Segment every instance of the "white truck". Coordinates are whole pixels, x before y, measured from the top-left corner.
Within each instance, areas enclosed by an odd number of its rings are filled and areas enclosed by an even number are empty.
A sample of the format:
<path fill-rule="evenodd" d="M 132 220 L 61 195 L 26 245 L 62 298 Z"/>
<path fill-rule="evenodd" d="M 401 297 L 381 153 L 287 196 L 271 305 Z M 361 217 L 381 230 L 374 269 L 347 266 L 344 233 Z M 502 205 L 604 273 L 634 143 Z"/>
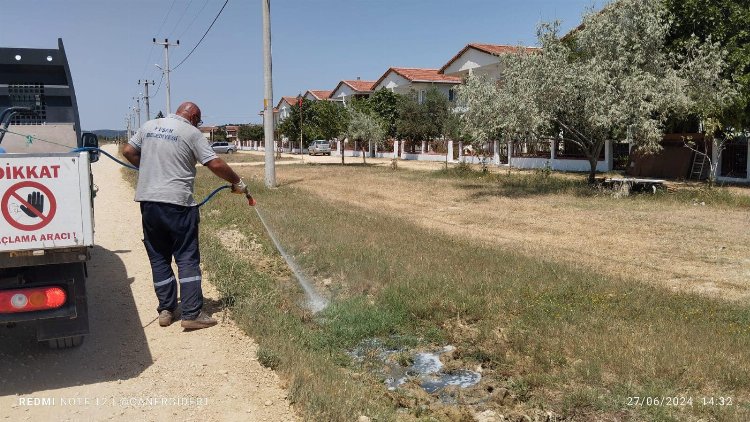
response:
<path fill-rule="evenodd" d="M 79 147 L 98 147 L 98 140 L 95 134 L 82 133 L 73 83 L 62 40 L 58 40 L 58 49 L 0 48 L 0 325 L 36 324 L 37 340 L 47 342 L 51 348 L 65 348 L 79 346 L 89 331 L 86 291 L 87 265 L 94 242 L 93 200 L 95 193 L 90 163 L 98 159 L 97 152 L 72 152 Z"/>

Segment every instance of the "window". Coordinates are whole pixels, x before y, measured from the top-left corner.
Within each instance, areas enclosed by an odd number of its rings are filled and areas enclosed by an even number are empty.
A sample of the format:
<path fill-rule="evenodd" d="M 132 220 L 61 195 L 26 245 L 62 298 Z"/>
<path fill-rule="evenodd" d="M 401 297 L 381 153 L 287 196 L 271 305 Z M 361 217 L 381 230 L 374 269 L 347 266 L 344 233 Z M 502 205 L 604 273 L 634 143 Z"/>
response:
<path fill-rule="evenodd" d="M 455 102 L 456 100 L 456 96 L 455 89 L 449 89 L 448 94 L 448 98 L 449 102 Z"/>
<path fill-rule="evenodd" d="M 424 103 L 426 96 L 426 91 L 424 90 L 420 90 L 419 92 L 418 99 L 418 103 L 420 104 Z"/>

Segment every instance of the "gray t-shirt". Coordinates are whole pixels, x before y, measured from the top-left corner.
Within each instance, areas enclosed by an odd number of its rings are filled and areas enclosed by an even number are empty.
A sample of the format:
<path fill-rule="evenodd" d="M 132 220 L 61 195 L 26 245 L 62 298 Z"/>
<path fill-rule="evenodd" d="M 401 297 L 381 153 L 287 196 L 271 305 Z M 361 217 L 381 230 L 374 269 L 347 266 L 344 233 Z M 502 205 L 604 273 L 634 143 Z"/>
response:
<path fill-rule="evenodd" d="M 138 182 L 135 195 L 135 201 L 145 201 L 166 203 L 184 206 L 195 206 L 196 202 L 193 197 L 194 180 L 196 173 L 196 162 L 204 164 L 218 157 L 217 156 L 199 130 L 190 124 L 188 120 L 172 113 L 166 118 L 154 119 L 145 123 L 129 141 L 130 145 L 141 152 Z"/>

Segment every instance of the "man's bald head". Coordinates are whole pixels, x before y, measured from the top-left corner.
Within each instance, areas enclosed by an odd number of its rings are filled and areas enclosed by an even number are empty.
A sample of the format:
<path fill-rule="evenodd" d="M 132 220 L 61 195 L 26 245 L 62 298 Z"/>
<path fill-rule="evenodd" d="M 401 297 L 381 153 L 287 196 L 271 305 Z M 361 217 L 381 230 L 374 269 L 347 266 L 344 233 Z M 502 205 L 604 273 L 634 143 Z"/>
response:
<path fill-rule="evenodd" d="M 178 108 L 175 114 L 184 118 L 189 121 L 192 125 L 197 127 L 201 121 L 201 111 L 199 107 L 194 103 L 190 102 L 183 102 Z"/>

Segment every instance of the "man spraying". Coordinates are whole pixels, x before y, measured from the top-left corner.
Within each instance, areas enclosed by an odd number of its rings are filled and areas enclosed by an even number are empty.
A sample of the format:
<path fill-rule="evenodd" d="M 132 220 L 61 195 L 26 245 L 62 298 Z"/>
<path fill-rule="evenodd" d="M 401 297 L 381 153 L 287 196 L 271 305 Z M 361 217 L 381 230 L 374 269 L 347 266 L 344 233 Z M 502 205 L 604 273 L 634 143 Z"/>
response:
<path fill-rule="evenodd" d="M 151 264 L 154 286 L 159 305 L 157 309 L 160 326 L 168 326 L 173 322 L 177 303 L 178 281 L 181 297 L 182 317 L 181 326 L 186 329 L 199 329 L 214 326 L 217 322 L 202 311 L 203 299 L 201 284 L 200 255 L 198 238 L 199 212 L 193 193 L 197 162 L 201 163 L 219 177 L 232 184 L 232 193 L 247 194 L 247 187 L 238 175 L 213 151 L 197 128 L 201 123 L 201 112 L 198 106 L 191 102 L 183 102 L 174 114 L 148 121 L 136 133 L 124 147 L 123 156 L 140 170 L 134 200 L 140 203 L 145 247 Z M 174 276 L 171 266 L 173 256 L 178 268 L 179 280 Z"/>

